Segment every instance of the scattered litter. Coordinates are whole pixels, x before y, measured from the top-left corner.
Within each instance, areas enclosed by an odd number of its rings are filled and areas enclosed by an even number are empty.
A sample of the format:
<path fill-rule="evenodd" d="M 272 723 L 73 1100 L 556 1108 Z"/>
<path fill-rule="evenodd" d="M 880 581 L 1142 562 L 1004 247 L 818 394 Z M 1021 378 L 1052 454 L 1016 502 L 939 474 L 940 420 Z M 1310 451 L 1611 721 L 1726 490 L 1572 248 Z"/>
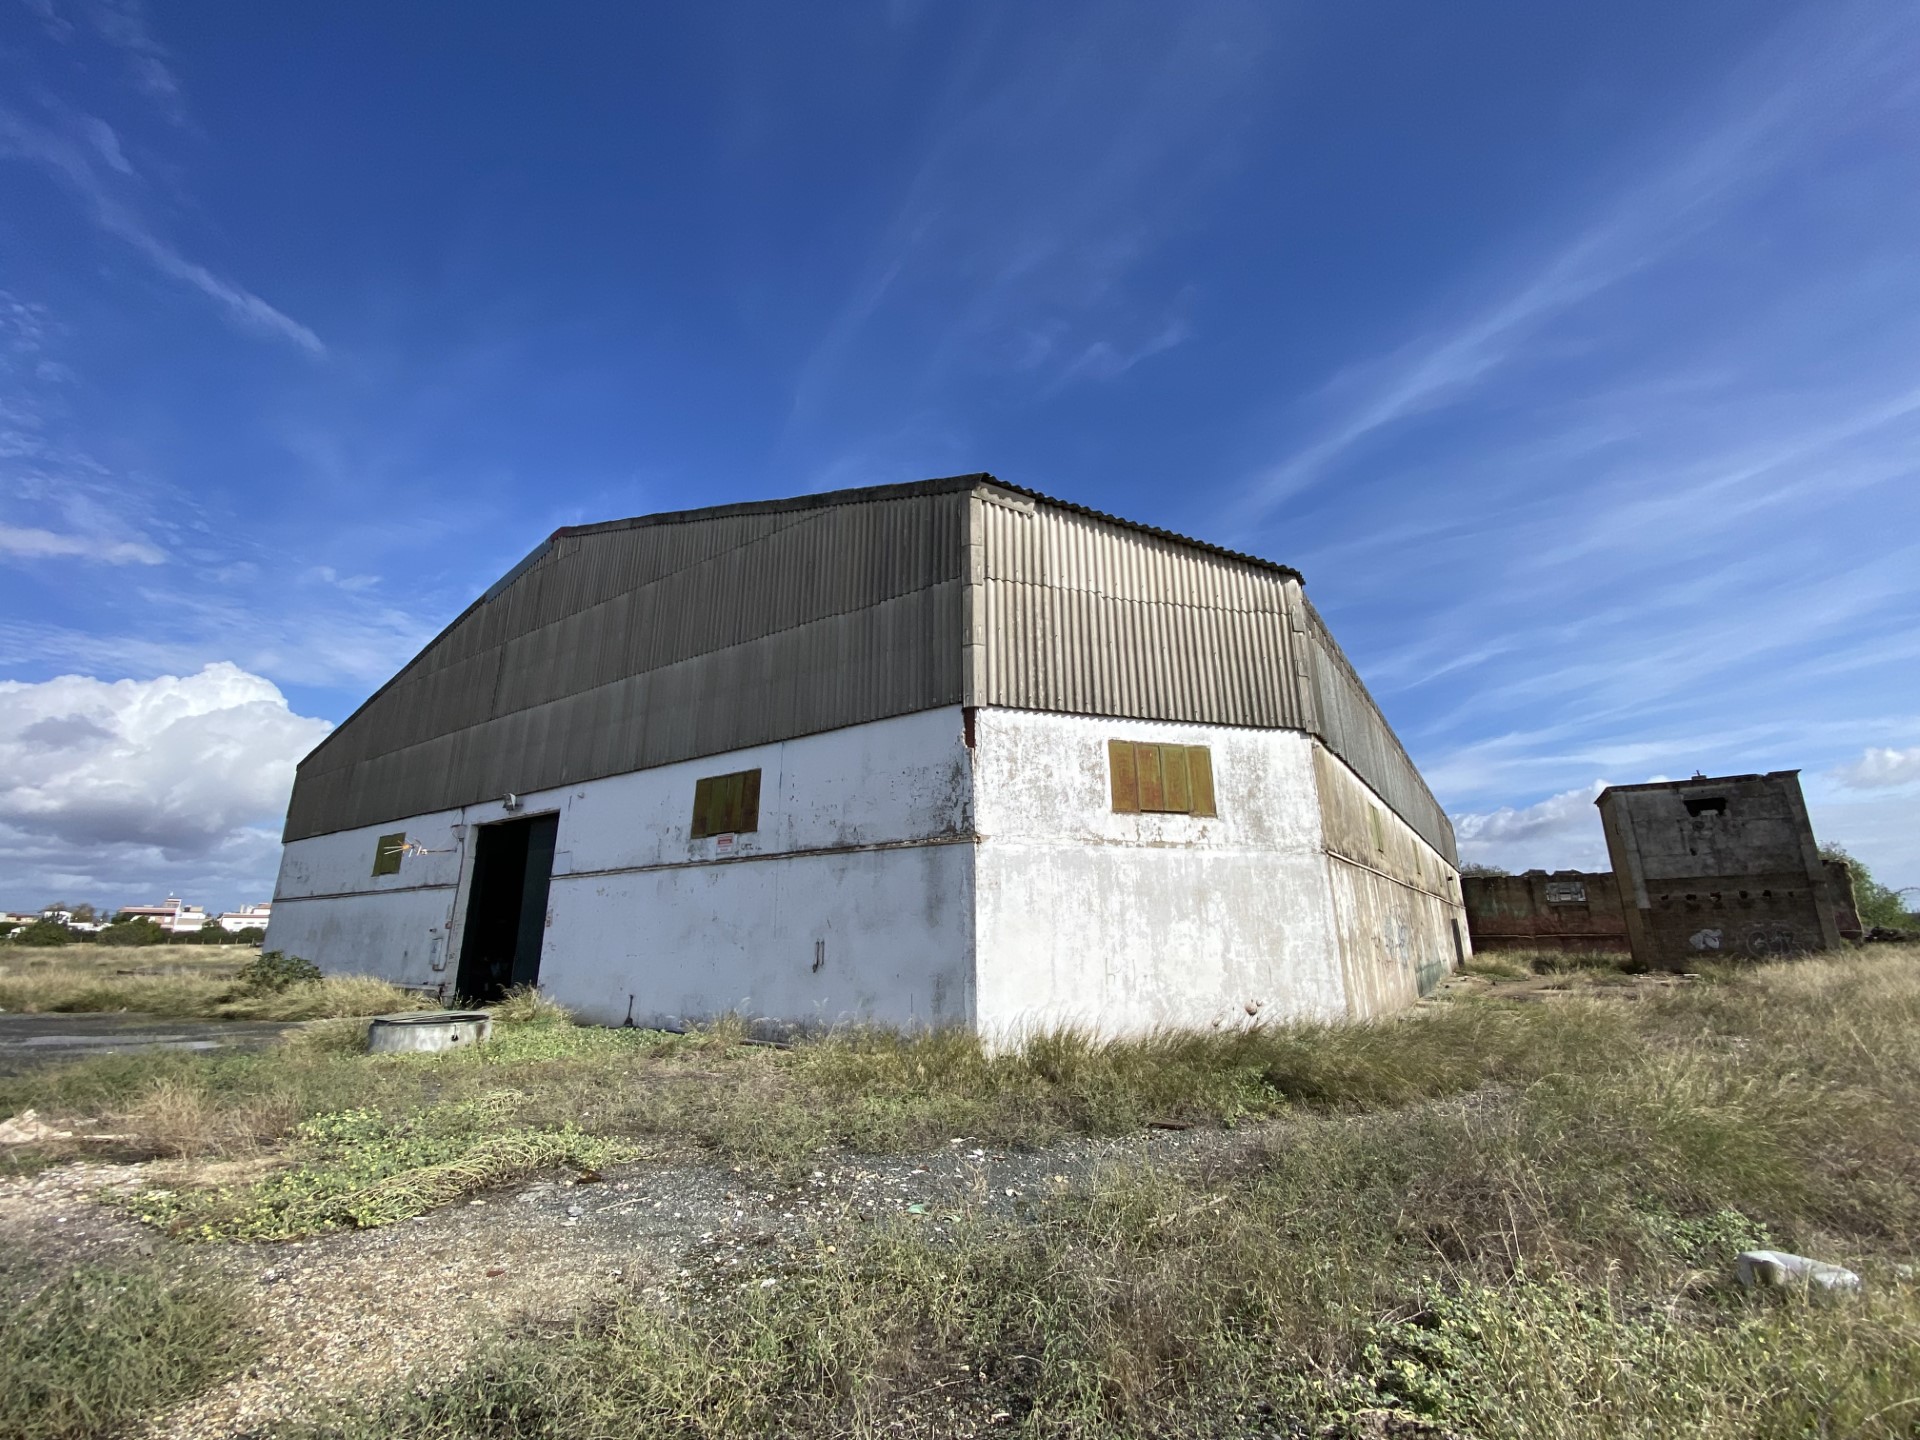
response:
<path fill-rule="evenodd" d="M 1737 1261 L 1737 1275 L 1740 1283 L 1746 1287 L 1803 1285 L 1832 1292 L 1852 1292 L 1861 1289 L 1860 1276 L 1844 1267 L 1785 1252 L 1766 1250 L 1754 1250 L 1741 1253 Z"/>
<path fill-rule="evenodd" d="M 0 1123 L 0 1144 L 15 1145 L 48 1140 L 72 1138 L 72 1132 L 57 1130 L 38 1119 L 37 1110 L 27 1109 L 18 1115 Z"/>

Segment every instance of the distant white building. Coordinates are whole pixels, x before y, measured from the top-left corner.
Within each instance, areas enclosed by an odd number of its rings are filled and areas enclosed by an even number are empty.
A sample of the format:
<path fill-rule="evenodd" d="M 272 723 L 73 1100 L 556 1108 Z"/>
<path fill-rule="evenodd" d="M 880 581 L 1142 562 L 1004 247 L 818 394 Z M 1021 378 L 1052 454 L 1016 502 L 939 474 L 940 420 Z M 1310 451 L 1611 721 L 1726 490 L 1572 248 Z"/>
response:
<path fill-rule="evenodd" d="M 53 922 L 73 931 L 85 933 L 97 932 L 105 927 L 103 923 L 77 920 L 73 911 L 55 908 L 42 911 L 36 916 L 28 916 L 28 922 L 37 919 Z"/>
<path fill-rule="evenodd" d="M 177 897 L 170 896 L 158 906 L 125 906 L 119 914 L 130 920 L 148 920 L 170 933 L 196 933 L 209 922 L 205 907 L 186 904 Z"/>
<path fill-rule="evenodd" d="M 271 903 L 259 903 L 242 906 L 236 910 L 225 912 L 214 918 L 215 922 L 223 929 L 231 933 L 251 929 L 265 929 L 269 922 L 271 913 Z"/>

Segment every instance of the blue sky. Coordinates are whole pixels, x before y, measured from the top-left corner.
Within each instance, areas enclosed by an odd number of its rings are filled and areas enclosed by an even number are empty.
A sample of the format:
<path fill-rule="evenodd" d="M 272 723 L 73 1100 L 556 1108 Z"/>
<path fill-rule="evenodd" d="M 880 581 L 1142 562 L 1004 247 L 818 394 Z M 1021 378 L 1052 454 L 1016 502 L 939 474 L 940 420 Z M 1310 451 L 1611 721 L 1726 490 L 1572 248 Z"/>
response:
<path fill-rule="evenodd" d="M 1800 767 L 1821 837 L 1846 843 L 1896 885 L 1920 879 L 1920 12 L 1909 5 L 982 4 L 142 7 L 130 0 L 0 0 L 0 299 L 0 904 L 129 899 L 171 887 L 222 906 L 267 894 L 291 761 L 556 525 L 671 508 L 974 470 L 1294 564 L 1478 857 L 1513 866 L 1604 863 L 1590 799 L 1599 782 Z"/>

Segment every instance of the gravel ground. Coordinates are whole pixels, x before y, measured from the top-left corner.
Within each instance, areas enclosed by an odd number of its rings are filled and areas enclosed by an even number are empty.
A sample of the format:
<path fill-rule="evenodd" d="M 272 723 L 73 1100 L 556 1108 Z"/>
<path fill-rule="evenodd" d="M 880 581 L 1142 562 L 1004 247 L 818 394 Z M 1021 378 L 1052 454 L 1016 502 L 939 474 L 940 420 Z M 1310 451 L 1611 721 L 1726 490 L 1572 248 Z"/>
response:
<path fill-rule="evenodd" d="M 991 1149 L 961 1136 L 932 1154 L 897 1157 L 828 1156 L 799 1184 L 776 1184 L 747 1171 L 685 1159 L 611 1167 L 595 1182 L 553 1178 L 503 1190 L 393 1226 L 277 1244 L 208 1245 L 197 1251 L 253 1286 L 262 1358 L 244 1374 L 154 1421 L 148 1434 L 171 1439 L 244 1436 L 348 1394 L 375 1392 L 409 1374 L 422 1379 L 454 1368 L 479 1336 L 515 1318 L 561 1319 L 614 1288 L 647 1292 L 690 1281 L 720 1289 L 775 1278 L 790 1254 L 840 1225 L 902 1217 L 942 1230 L 962 1211 L 1016 1217 L 1045 1194 L 1084 1186 L 1106 1165 L 1144 1159 L 1185 1166 L 1230 1160 L 1259 1132 L 1155 1131 L 1116 1140 L 1075 1140 L 1037 1151 Z M 0 1181 L 0 1233 L 55 1263 L 73 1263 L 171 1244 L 101 1200 L 115 1192 L 169 1180 L 169 1162 L 123 1165 L 81 1162 Z"/>

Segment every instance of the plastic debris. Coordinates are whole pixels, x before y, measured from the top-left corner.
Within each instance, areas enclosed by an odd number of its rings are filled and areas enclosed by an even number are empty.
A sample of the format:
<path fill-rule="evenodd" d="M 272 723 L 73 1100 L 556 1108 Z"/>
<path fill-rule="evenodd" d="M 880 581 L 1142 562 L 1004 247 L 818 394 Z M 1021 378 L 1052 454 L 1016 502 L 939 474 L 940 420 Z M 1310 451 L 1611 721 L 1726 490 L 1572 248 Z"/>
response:
<path fill-rule="evenodd" d="M 1803 1286 L 1834 1292 L 1850 1292 L 1860 1290 L 1862 1281 L 1856 1273 L 1844 1267 L 1789 1253 L 1769 1250 L 1754 1250 L 1741 1253 L 1737 1261 L 1737 1275 L 1740 1283 L 1746 1287 L 1769 1286 L 1774 1287 Z"/>
<path fill-rule="evenodd" d="M 36 1110 L 28 1109 L 5 1121 L 0 1121 L 0 1144 L 13 1145 L 32 1143 L 40 1141 L 72 1138 L 72 1132 L 58 1130 L 39 1120 Z"/>

